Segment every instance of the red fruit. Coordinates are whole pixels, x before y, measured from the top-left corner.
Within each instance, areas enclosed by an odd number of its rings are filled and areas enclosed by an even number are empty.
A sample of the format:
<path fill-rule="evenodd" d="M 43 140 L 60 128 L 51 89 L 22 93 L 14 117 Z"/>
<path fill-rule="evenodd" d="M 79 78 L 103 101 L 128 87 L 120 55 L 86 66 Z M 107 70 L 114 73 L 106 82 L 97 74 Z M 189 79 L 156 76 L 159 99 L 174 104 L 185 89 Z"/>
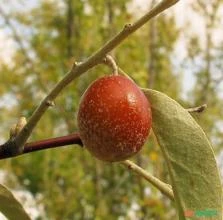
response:
<path fill-rule="evenodd" d="M 150 130 L 152 121 L 150 104 L 143 93 L 134 82 L 123 76 L 117 75 L 112 75 L 110 76 L 102 77 L 91 84 L 82 97 L 77 118 L 80 135 L 84 145 L 94 156 L 101 160 L 108 161 L 120 161 L 126 159 L 135 154 L 140 150 L 145 142 Z"/>

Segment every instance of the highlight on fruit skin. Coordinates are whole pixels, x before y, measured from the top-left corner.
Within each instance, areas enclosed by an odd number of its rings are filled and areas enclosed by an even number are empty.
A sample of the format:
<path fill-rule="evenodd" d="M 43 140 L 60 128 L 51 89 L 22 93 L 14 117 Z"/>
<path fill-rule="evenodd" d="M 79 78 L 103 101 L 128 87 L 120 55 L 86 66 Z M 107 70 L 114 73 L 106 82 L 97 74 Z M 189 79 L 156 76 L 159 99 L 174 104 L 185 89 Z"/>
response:
<path fill-rule="evenodd" d="M 151 129 L 152 119 L 150 103 L 137 85 L 132 81 L 124 76 L 116 75 L 110 75 L 98 79 L 89 86 L 81 98 L 77 119 L 80 135 L 84 145 L 90 152 L 93 155 L 100 160 L 113 162 L 116 161 L 122 161 L 134 155 L 141 149 L 145 142 Z"/>

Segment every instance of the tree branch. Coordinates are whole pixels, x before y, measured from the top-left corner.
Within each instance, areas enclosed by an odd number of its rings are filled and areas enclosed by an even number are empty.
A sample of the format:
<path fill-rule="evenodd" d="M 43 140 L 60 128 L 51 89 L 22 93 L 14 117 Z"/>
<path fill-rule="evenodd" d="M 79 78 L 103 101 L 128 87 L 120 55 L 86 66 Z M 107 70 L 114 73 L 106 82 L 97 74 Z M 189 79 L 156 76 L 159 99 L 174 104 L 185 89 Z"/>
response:
<path fill-rule="evenodd" d="M 23 151 L 19 154 L 16 154 L 12 155 L 12 153 L 8 152 L 12 150 L 12 148 L 7 148 L 7 147 L 6 143 L 5 146 L 0 146 L 0 160 L 3 159 L 9 158 L 37 151 L 49 149 L 58 147 L 76 144 L 76 145 L 83 146 L 83 144 L 80 138 L 79 133 L 75 133 L 55 138 L 51 138 L 43 140 L 32 142 L 25 144 Z"/>
<path fill-rule="evenodd" d="M 122 164 L 126 166 L 131 170 L 136 173 L 140 176 L 147 180 L 149 182 L 155 187 L 172 200 L 174 200 L 174 195 L 172 189 L 172 187 L 170 185 L 163 182 L 157 178 L 147 172 L 143 169 L 132 162 L 128 160 L 121 162 Z"/>
<path fill-rule="evenodd" d="M 195 113 L 193 112 L 199 113 L 203 112 L 207 107 L 207 104 L 203 104 L 203 105 L 197 107 L 189 108 L 186 110 L 190 113 Z"/>
<path fill-rule="evenodd" d="M 17 150 L 18 154 L 23 152 L 25 143 L 26 143 L 34 128 L 37 124 L 40 119 L 45 112 L 53 101 L 66 86 L 70 84 L 73 80 L 88 70 L 92 68 L 98 64 L 102 62 L 103 59 L 106 55 L 108 53 L 116 47 L 131 34 L 142 26 L 151 19 L 160 13 L 173 5 L 180 0 L 163 0 L 137 21 L 131 25 L 131 24 L 125 25 L 124 29 L 120 32 L 95 53 L 91 56 L 84 62 L 80 63 L 75 63 L 71 69 L 64 77 L 60 82 L 58 82 L 52 90 L 40 104 L 38 108 L 34 112 L 28 122 L 21 131 L 15 138 L 14 140 L 10 140 L 9 146 L 11 145 L 18 149 Z"/>

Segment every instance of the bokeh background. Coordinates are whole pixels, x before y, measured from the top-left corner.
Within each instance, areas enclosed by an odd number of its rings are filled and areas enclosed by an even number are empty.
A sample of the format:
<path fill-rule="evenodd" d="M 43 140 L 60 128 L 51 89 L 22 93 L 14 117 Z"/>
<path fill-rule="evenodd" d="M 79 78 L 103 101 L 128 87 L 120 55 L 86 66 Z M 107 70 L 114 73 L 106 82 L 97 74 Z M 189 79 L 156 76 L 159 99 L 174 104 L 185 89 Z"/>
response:
<path fill-rule="evenodd" d="M 35 0 L 1 0 L 0 10 L 0 139 L 2 143 L 8 139 L 10 127 L 22 116 L 29 118 L 34 110 L 58 80 L 62 78 L 70 68 L 74 60 L 81 61 L 85 59 L 104 44 L 111 37 L 122 29 L 125 24 L 133 22 L 151 8 L 158 1 L 154 0 Z M 223 0 L 181 0 L 178 4 L 154 19 L 139 30 L 112 52 L 119 66 L 133 78 L 140 86 L 152 88 L 164 92 L 179 102 L 186 108 L 197 106 L 206 103 L 208 107 L 203 114 L 194 114 L 195 118 L 205 131 L 213 146 L 221 173 L 223 174 L 223 20 Z M 118 163 L 109 164 L 96 160 L 84 149 L 74 146 L 34 153 L 16 158 L 0 161 L 0 181 L 11 189 L 34 219 L 90 219 L 102 219 L 135 220 L 140 219 L 169 220 L 176 219 L 176 213 L 173 203 L 148 183 Z M 67 87 L 56 100 L 56 106 L 48 110 L 35 129 L 30 140 L 36 140 L 63 135 L 77 131 L 76 114 L 80 98 L 84 91 L 91 82 L 98 77 L 111 72 L 107 67 L 100 65 L 86 73 Z M 131 159 L 157 177 L 169 183 L 167 168 L 154 136 L 151 134 L 141 153 Z"/>

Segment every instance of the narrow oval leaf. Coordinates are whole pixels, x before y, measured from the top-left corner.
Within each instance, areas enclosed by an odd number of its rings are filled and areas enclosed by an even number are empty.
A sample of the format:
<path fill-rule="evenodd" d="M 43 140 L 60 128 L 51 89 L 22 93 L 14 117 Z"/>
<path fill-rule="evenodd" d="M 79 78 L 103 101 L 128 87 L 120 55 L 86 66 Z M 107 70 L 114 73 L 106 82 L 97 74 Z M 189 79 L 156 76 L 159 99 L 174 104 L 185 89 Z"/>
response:
<path fill-rule="evenodd" d="M 20 220 L 18 219 L 25 220 L 29 220 L 31 219 L 23 208 L 22 206 L 14 196 L 7 188 L 0 184 L 0 212 L 6 216 L 9 220 Z"/>
<path fill-rule="evenodd" d="M 150 101 L 152 106 L 153 122 L 153 130 L 157 138 L 157 140 L 161 148 L 167 164 L 173 188 L 175 200 L 179 214 L 179 219 L 186 219 L 186 217 L 190 217 L 190 219 L 196 219 L 200 218 L 205 219 L 209 219 L 222 220 L 222 189 L 219 172 L 217 166 L 214 154 L 210 144 L 202 129 L 188 112 L 175 101 L 163 93 L 148 89 L 143 89 L 144 93 Z"/>

